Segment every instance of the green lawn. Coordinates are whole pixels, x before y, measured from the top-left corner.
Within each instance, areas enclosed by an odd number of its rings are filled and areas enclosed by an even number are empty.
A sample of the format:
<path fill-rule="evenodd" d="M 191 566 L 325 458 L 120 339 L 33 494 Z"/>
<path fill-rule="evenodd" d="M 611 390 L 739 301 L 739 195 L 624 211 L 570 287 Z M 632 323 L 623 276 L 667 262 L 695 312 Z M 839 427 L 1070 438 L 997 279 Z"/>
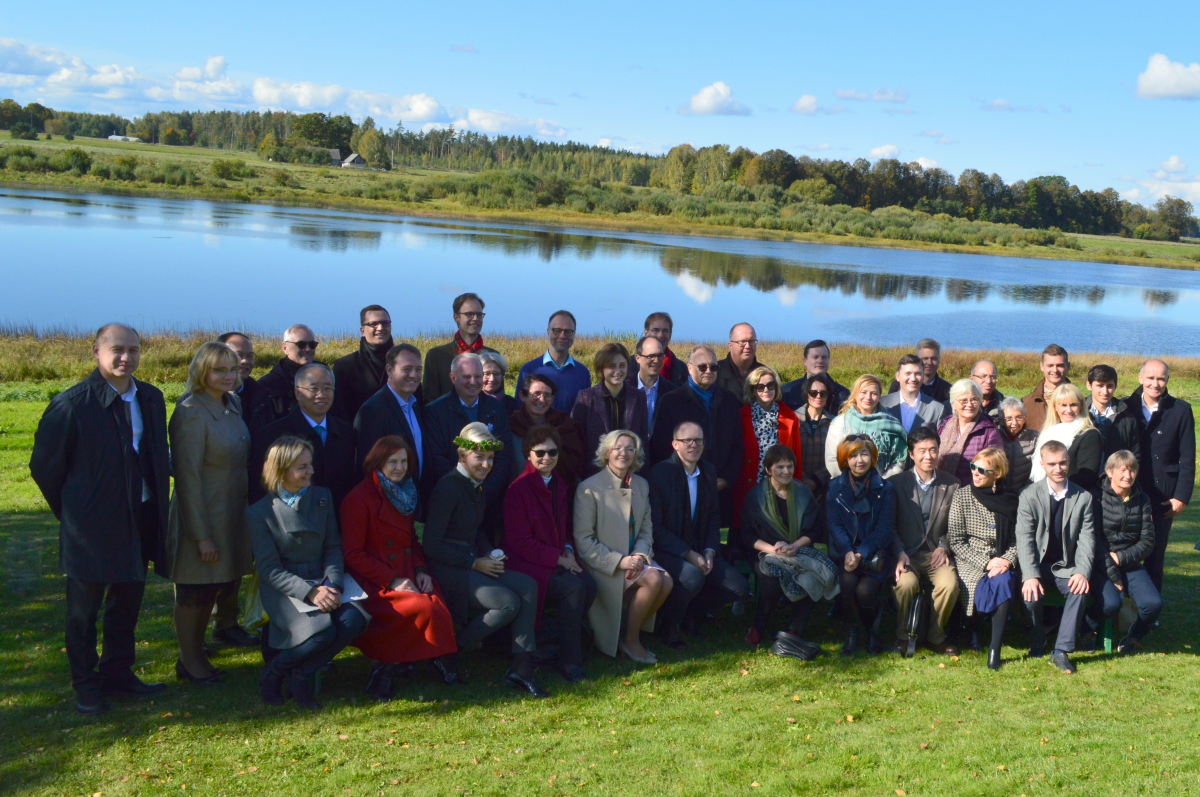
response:
<path fill-rule="evenodd" d="M 326 681 L 321 713 L 263 707 L 257 697 L 258 652 L 218 651 L 213 660 L 231 674 L 221 687 L 197 688 L 175 682 L 170 585 L 155 577 L 149 586 L 139 631 L 139 675 L 171 684 L 154 702 L 115 700 L 111 713 L 91 720 L 75 714 L 63 647 L 63 579 L 57 572 L 57 529 L 24 470 L 41 402 L 0 402 L 0 549 L 4 552 L 7 611 L 0 613 L 0 678 L 6 686 L 0 698 L 0 791 L 27 794 L 431 795 L 820 794 L 841 791 L 870 795 L 1179 794 L 1200 792 L 1199 637 L 1194 607 L 1200 584 L 1200 557 L 1191 548 L 1200 535 L 1200 510 L 1191 509 L 1176 523 L 1169 558 L 1163 628 L 1151 636 L 1142 655 L 1077 654 L 1078 675 L 1062 676 L 1042 660 L 1024 660 L 1022 622 L 1011 624 L 1001 672 L 987 671 L 982 654 L 965 652 L 957 662 L 922 651 L 911 661 L 893 655 L 839 660 L 841 627 L 816 611 L 808 637 L 823 643 L 827 655 L 809 665 L 747 649 L 740 641 L 749 623 L 724 611 L 704 639 L 682 654 L 652 642 L 661 664 L 644 670 L 594 653 L 587 683 L 570 686 L 554 675 L 541 676 L 554 695 L 544 702 L 525 699 L 500 684 L 507 655 L 483 652 L 462 657 L 471 685 L 451 690 L 422 668 L 389 705 L 374 704 L 361 693 L 370 664 L 352 649 L 338 660 L 339 672 Z"/>

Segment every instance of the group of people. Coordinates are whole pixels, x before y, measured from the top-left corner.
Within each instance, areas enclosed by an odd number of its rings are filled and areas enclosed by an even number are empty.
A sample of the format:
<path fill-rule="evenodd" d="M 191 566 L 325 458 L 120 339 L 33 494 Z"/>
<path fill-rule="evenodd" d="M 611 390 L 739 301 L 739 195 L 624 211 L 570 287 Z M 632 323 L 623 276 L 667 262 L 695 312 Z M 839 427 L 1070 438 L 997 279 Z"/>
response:
<path fill-rule="evenodd" d="M 1116 400 L 1117 373 L 1106 364 L 1090 368 L 1086 394 L 1070 382 L 1067 352 L 1052 345 L 1040 357 L 1044 380 L 1023 400 L 998 393 L 996 365 L 982 360 L 953 385 L 939 375 L 940 346 L 928 338 L 900 360 L 890 389 L 867 373 L 845 388 L 829 375 L 830 348 L 819 339 L 804 346 L 805 375 L 788 383 L 757 359 L 757 333 L 747 322 L 732 327 L 725 358 L 703 344 L 680 356 L 670 349 L 673 324 L 668 313 L 651 313 L 631 354 L 620 342 L 601 346 L 589 367 L 573 358 L 576 318 L 564 309 L 549 316 L 547 351 L 521 367 L 514 397 L 505 392 L 506 359 L 483 342 L 484 300 L 469 292 L 453 300 L 454 338 L 425 352 L 393 340 L 389 312 L 375 304 L 360 311 L 360 349 L 327 365 L 315 360 L 319 342 L 310 327 L 295 324 L 283 334 L 281 359 L 257 381 L 252 339 L 233 331 L 199 347 L 169 424 L 162 391 L 136 378 L 141 338 L 125 324 L 105 324 L 94 337 L 95 372 L 51 401 L 37 429 L 30 471 L 60 523 L 60 558 L 67 580 L 67 650 L 79 713 L 101 713 L 110 694 L 150 695 L 165 688 L 134 676 L 134 633 L 149 567 L 175 584 L 176 677 L 199 686 L 219 685 L 225 674 L 208 659 L 207 627 L 215 644 L 262 647 L 261 700 L 316 708 L 313 680 L 349 645 L 373 662 L 366 690 L 383 701 L 425 660 L 446 685 L 465 683 L 457 655 L 504 636 L 512 653 L 505 683 L 536 698 L 548 695 L 536 672 L 550 668 L 570 682 L 584 679 L 587 649 L 648 664 L 657 661 L 643 634 L 683 651 L 722 606 L 753 617 L 744 642 L 807 661 L 822 651 L 803 636 L 816 603 L 833 599 L 847 632 L 841 655 L 889 650 L 912 657 L 921 638 L 935 652 L 957 655 L 948 633 L 960 605 L 972 648 L 988 647 L 988 667 L 999 668 L 1002 635 L 1017 594 L 1031 615 L 1030 656 L 1045 655 L 1045 593 L 1050 588 L 1065 600 L 1050 661 L 1073 672 L 1069 655 L 1132 597 L 1139 617 L 1118 648 L 1132 653 L 1156 623 L 1162 604 L 1163 557 L 1172 521 L 1190 501 L 1196 456 L 1191 407 L 1169 394 L 1167 364 L 1147 359 L 1130 398 Z M 259 635 L 240 626 L 239 586 L 248 574 L 258 580 L 244 619 Z M 792 605 L 787 627 L 770 636 L 770 622 L 784 596 Z M 879 627 L 888 600 L 898 606 L 894 643 Z M 103 604 L 104 646 L 98 657 L 96 623 Z"/>

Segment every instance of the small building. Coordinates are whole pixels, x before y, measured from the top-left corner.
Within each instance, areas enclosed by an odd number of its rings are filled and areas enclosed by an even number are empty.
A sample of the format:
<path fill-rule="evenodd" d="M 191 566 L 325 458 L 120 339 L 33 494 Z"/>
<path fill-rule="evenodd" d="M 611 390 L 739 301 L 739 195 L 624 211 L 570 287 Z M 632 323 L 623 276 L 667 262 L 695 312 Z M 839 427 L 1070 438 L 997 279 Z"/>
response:
<path fill-rule="evenodd" d="M 344 168 L 366 168 L 366 161 L 357 153 L 352 153 L 340 164 Z"/>
<path fill-rule="evenodd" d="M 341 164 L 342 160 L 339 149 L 335 148 L 328 149 L 328 151 L 331 161 L 331 165 L 337 165 Z"/>
<path fill-rule="evenodd" d="M 124 136 L 118 135 L 110 135 L 107 140 L 114 141 L 132 143 L 142 143 L 141 139 L 137 137 Z"/>

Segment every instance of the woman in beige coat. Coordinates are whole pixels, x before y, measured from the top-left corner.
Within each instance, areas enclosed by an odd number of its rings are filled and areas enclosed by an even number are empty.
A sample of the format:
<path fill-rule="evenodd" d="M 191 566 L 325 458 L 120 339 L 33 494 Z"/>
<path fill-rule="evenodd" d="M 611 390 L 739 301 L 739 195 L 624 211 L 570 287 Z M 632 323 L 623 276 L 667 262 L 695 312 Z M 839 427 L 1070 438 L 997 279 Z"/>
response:
<path fill-rule="evenodd" d="M 253 554 L 246 528 L 248 429 L 242 418 L 239 400 L 231 391 L 238 387 L 238 355 L 224 343 L 204 343 L 190 364 L 185 397 L 179 402 L 168 425 L 175 490 L 170 506 L 166 545 L 170 578 L 176 589 L 174 617 L 179 649 L 176 671 L 178 679 L 207 685 L 219 682 L 221 674 L 207 659 L 203 648 L 206 627 L 219 590 L 235 586 L 242 576 L 252 572 Z"/>
<path fill-rule="evenodd" d="M 651 561 L 653 542 L 648 483 L 634 473 L 643 463 L 642 442 L 636 434 L 627 430 L 615 430 L 601 436 L 594 463 L 602 470 L 579 485 L 574 505 L 574 539 L 579 560 L 598 583 L 598 594 L 588 614 L 595 636 L 595 645 L 605 654 L 615 657 L 619 649 L 637 663 L 655 663 L 658 659 L 641 644 L 640 631 L 653 632 L 655 614 L 672 591 L 673 581 L 666 572 Z M 625 632 L 621 633 L 622 615 L 627 612 Z"/>

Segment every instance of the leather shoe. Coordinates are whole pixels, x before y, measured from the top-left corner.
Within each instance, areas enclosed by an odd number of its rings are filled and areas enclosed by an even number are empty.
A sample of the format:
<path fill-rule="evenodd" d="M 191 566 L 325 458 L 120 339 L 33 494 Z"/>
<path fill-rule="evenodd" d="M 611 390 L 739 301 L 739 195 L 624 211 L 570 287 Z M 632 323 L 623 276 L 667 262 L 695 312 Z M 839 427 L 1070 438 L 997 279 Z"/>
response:
<path fill-rule="evenodd" d="M 192 676 L 180 659 L 177 659 L 175 670 L 177 679 L 181 681 L 187 681 L 195 685 L 208 686 L 216 685 L 221 683 L 221 677 L 215 672 L 205 677 Z"/>
<path fill-rule="evenodd" d="M 93 716 L 105 713 L 109 710 L 109 706 L 104 700 L 101 694 L 95 690 L 82 693 L 77 693 L 76 710 L 79 714 L 87 716 Z"/>
<path fill-rule="evenodd" d="M 678 627 L 675 627 L 666 629 L 659 635 L 662 642 L 668 647 L 677 651 L 685 651 L 688 646 L 683 640 L 680 635 Z"/>
<path fill-rule="evenodd" d="M 905 640 L 898 640 L 895 647 L 903 658 L 914 658 L 918 643 L 915 636 L 910 635 Z"/>
<path fill-rule="evenodd" d="M 987 664 L 988 668 L 992 670 L 1000 670 L 1002 661 L 1000 650 L 989 648 Z"/>
<path fill-rule="evenodd" d="M 260 684 L 261 698 L 265 705 L 280 706 L 284 704 L 283 688 L 284 674 L 276 671 L 269 666 L 264 668 L 259 680 Z"/>
<path fill-rule="evenodd" d="M 432 659 L 432 665 L 439 674 L 442 680 L 446 685 L 453 686 L 466 685 L 466 681 L 457 670 L 452 670 L 445 665 L 440 659 Z"/>
<path fill-rule="evenodd" d="M 142 697 L 157 694 L 166 690 L 166 685 L 162 683 L 147 683 L 142 681 L 135 676 L 131 675 L 126 679 L 112 680 L 101 676 L 100 687 L 102 694 L 116 694 Z"/>
<path fill-rule="evenodd" d="M 380 702 L 387 702 L 394 699 L 395 687 L 392 675 L 392 665 L 380 662 L 376 662 L 373 666 L 365 689 L 369 696 Z"/>
<path fill-rule="evenodd" d="M 1069 658 L 1067 653 L 1056 649 L 1051 652 L 1050 659 L 1050 663 L 1059 670 L 1067 674 L 1075 674 L 1076 668 Z"/>
<path fill-rule="evenodd" d="M 294 670 L 289 673 L 288 680 L 288 688 L 291 695 L 296 704 L 303 708 L 318 711 L 321 707 L 312 694 L 307 677 L 298 671 Z"/>
<path fill-rule="evenodd" d="M 259 638 L 255 635 L 249 633 L 239 626 L 236 625 L 219 631 L 215 631 L 212 635 L 214 641 L 226 646 L 237 647 L 256 647 L 260 645 Z"/>
<path fill-rule="evenodd" d="M 586 680 L 587 675 L 583 668 L 575 665 L 558 663 L 557 669 L 564 679 L 572 683 L 578 683 Z"/>
<path fill-rule="evenodd" d="M 527 679 L 523 678 L 510 668 L 504 676 L 504 682 L 514 688 L 527 693 L 536 698 L 545 698 L 550 696 L 549 692 L 543 689 L 532 679 Z"/>
<path fill-rule="evenodd" d="M 1045 654 L 1045 641 L 1035 641 L 1030 644 L 1028 655 L 1031 658 L 1042 658 Z"/>
<path fill-rule="evenodd" d="M 847 638 L 840 651 L 840 655 L 846 657 L 853 657 L 857 652 L 860 639 L 860 630 L 856 627 L 848 630 Z"/>
<path fill-rule="evenodd" d="M 1118 642 L 1117 653 L 1124 655 L 1130 655 L 1136 653 L 1140 647 L 1140 643 L 1131 636 L 1126 636 Z"/>
<path fill-rule="evenodd" d="M 940 654 L 950 656 L 956 656 L 961 654 L 958 648 L 947 640 L 943 640 L 943 642 L 938 644 L 929 644 L 928 648 L 933 651 Z"/>

